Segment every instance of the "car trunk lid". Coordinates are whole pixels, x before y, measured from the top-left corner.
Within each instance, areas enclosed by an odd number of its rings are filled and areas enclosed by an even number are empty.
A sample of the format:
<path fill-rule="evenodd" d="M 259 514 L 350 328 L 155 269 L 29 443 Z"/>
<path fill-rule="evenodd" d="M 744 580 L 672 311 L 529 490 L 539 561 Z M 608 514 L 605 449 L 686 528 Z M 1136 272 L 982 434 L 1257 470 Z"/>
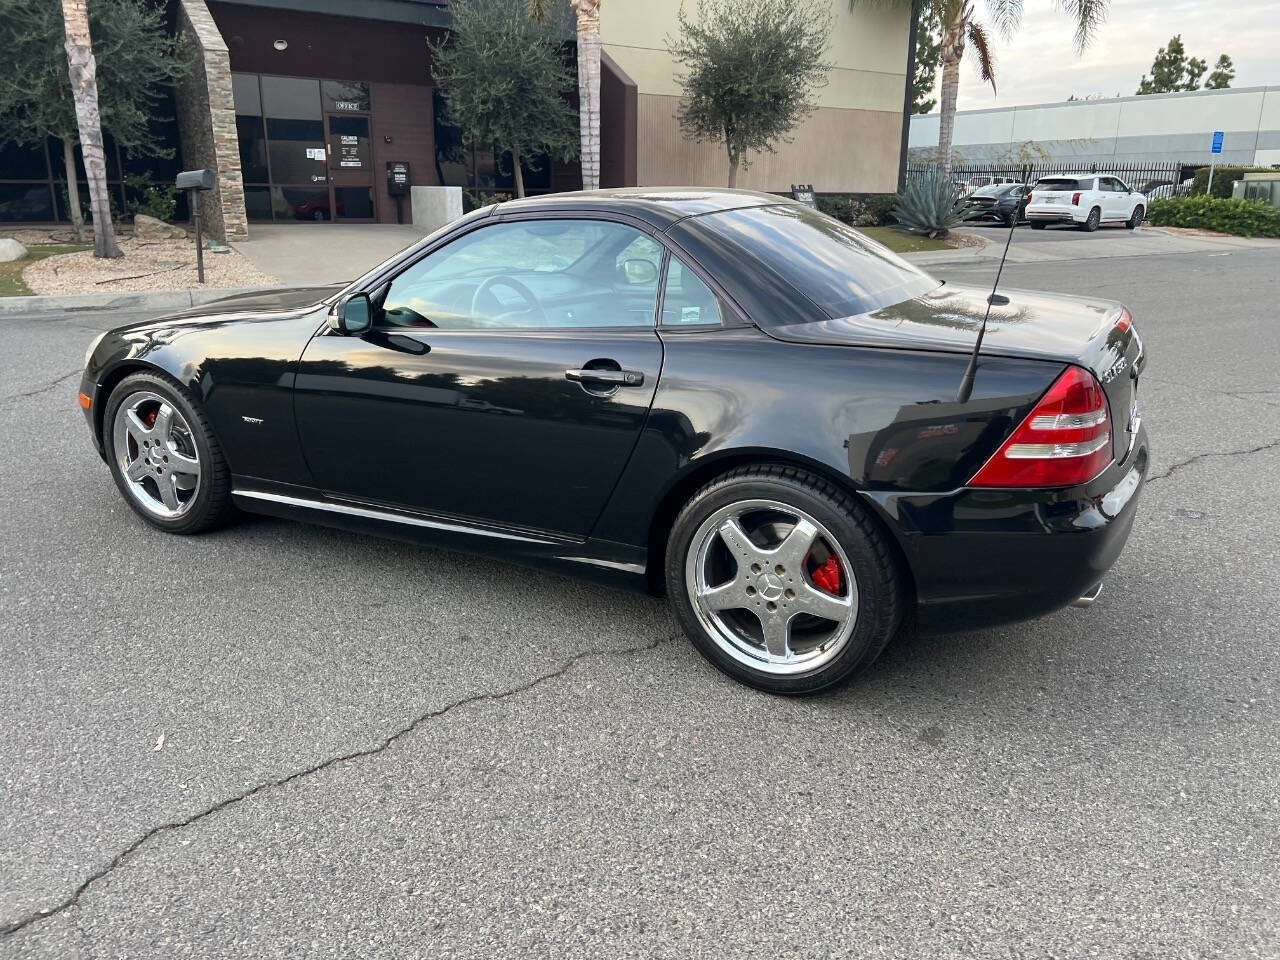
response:
<path fill-rule="evenodd" d="M 1118 302 L 1004 288 L 1000 293 L 1009 301 L 992 305 L 980 356 L 1007 356 L 1076 364 L 1090 371 L 1101 382 L 1108 399 L 1116 457 L 1122 456 L 1128 445 L 1130 428 L 1136 433 L 1137 374 L 1145 361 L 1141 341 L 1127 310 Z M 989 290 L 947 285 L 901 303 L 856 316 L 769 327 L 766 332 L 779 339 L 793 342 L 971 353 L 985 311 Z"/>

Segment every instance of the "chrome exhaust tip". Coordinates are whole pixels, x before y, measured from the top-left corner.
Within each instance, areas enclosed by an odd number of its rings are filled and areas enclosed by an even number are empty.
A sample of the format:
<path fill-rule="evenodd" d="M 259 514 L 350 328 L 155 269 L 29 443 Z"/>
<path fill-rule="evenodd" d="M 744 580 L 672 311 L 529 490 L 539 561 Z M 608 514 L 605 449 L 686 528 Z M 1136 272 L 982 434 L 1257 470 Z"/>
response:
<path fill-rule="evenodd" d="M 1082 608 L 1087 608 L 1094 604 L 1101 592 L 1102 586 L 1102 582 L 1100 581 L 1071 603 L 1071 607 Z"/>

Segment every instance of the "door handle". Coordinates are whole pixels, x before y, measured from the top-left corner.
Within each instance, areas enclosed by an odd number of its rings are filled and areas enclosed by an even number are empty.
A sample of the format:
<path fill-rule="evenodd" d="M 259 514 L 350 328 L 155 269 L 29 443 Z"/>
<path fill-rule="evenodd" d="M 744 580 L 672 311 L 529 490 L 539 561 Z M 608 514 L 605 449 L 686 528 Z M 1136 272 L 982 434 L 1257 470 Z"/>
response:
<path fill-rule="evenodd" d="M 614 386 L 641 386 L 644 382 L 644 375 L 642 371 L 583 368 L 565 370 L 565 379 L 576 382 L 591 382 L 607 384 Z"/>

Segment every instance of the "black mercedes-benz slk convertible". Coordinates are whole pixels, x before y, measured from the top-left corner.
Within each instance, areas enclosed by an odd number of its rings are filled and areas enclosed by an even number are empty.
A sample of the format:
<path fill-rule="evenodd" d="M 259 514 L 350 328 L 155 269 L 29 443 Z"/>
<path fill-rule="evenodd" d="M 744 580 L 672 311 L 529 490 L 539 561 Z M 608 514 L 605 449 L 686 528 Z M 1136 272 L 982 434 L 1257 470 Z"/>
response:
<path fill-rule="evenodd" d="M 1129 311 L 1117 303 L 1011 291 L 994 300 L 971 386 L 961 389 L 988 302 L 987 291 L 944 285 L 842 223 L 775 195 L 720 190 L 638 190 L 550 195 L 480 209 L 389 259 L 344 288 L 297 289 L 228 298 L 192 311 L 109 330 L 90 346 L 79 397 L 95 442 L 128 504 L 149 524 L 172 533 L 197 533 L 230 519 L 236 508 L 481 552 L 664 593 L 697 648 L 737 680 L 779 693 L 820 691 L 870 664 L 906 620 L 945 630 L 1008 622 L 1091 601 L 1127 539 L 1149 459 L 1135 392 L 1145 356 Z"/>

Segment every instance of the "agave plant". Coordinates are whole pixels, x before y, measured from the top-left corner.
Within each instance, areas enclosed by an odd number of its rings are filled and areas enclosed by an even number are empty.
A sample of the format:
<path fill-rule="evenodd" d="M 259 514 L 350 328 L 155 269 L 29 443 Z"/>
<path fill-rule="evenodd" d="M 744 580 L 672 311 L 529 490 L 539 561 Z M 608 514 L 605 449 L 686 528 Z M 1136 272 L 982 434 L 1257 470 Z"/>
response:
<path fill-rule="evenodd" d="M 898 196 L 892 215 L 899 223 L 910 231 L 927 234 L 931 238 L 946 234 L 949 229 L 962 222 L 964 205 L 960 188 L 939 168 L 935 168 L 909 179 Z"/>

